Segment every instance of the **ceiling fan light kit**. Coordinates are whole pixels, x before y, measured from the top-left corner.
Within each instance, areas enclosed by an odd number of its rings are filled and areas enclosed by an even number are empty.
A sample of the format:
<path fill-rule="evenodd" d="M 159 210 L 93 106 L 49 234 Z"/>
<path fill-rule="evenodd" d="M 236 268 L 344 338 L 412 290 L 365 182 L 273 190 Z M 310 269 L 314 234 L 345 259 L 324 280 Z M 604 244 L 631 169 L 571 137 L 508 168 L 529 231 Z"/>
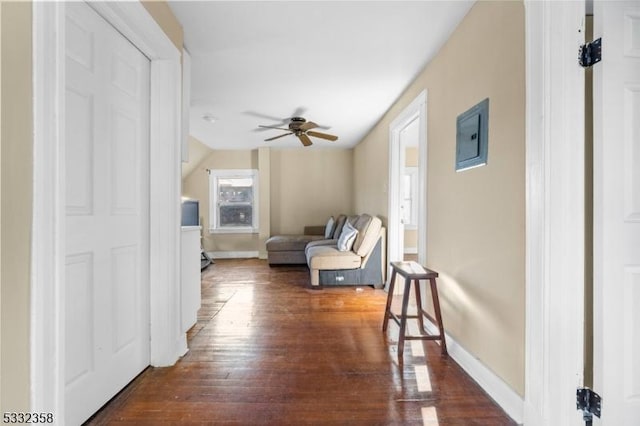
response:
<path fill-rule="evenodd" d="M 260 128 L 275 129 L 282 130 L 288 132 L 271 138 L 265 139 L 265 141 L 271 141 L 285 136 L 292 135 L 292 134 L 299 138 L 300 142 L 305 146 L 311 146 L 312 142 L 309 136 L 335 142 L 338 138 L 337 136 L 310 130 L 319 127 L 316 123 L 309 121 L 302 117 L 292 117 L 289 121 L 288 128 L 284 128 L 275 126 L 271 126 L 259 125 Z"/>

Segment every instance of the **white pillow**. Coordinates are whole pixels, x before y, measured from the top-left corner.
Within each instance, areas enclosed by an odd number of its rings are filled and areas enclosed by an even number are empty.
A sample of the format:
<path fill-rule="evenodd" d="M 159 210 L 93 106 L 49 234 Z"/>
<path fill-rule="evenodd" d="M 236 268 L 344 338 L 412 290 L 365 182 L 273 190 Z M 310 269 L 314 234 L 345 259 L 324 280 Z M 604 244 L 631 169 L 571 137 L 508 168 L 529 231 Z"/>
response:
<path fill-rule="evenodd" d="M 339 251 L 350 251 L 352 248 L 358 234 L 358 230 L 355 228 L 347 221 L 344 226 L 338 240 L 337 247 Z"/>
<path fill-rule="evenodd" d="M 333 216 L 331 216 L 328 220 L 327 225 L 326 223 L 324 237 L 326 239 L 330 239 L 333 233 L 333 229 L 335 221 Z"/>

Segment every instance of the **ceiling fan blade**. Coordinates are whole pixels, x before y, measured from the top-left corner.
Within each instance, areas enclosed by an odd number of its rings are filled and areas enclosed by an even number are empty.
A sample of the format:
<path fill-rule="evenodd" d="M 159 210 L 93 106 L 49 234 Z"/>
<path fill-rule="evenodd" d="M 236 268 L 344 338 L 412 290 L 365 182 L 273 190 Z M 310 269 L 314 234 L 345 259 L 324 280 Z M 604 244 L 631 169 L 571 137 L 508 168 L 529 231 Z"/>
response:
<path fill-rule="evenodd" d="M 315 123 L 310 121 L 308 121 L 299 126 L 299 129 L 305 131 L 318 127 L 319 126 Z"/>
<path fill-rule="evenodd" d="M 284 119 L 280 117 L 277 117 L 261 113 L 255 111 L 251 111 L 247 110 L 249 111 L 243 111 L 243 114 L 250 115 L 254 117 L 276 122 L 284 124 L 290 120 L 287 118 Z"/>
<path fill-rule="evenodd" d="M 288 131 L 291 129 L 285 128 L 284 128 L 272 126 L 259 125 L 258 127 L 260 128 L 271 129 L 276 129 L 281 130 Z"/>
<path fill-rule="evenodd" d="M 307 109 L 306 107 L 300 106 L 295 109 L 295 110 L 291 115 L 291 117 L 298 117 L 303 116 Z"/>
<path fill-rule="evenodd" d="M 300 133 L 296 135 L 304 146 L 308 146 L 312 145 L 312 141 L 309 138 L 305 133 Z"/>
<path fill-rule="evenodd" d="M 266 141 L 270 141 L 286 136 L 293 134 L 293 132 L 289 132 L 278 136 L 266 139 L 264 140 Z"/>
<path fill-rule="evenodd" d="M 332 141 L 335 141 L 339 138 L 336 136 L 324 133 L 312 131 L 306 131 L 307 135 Z"/>

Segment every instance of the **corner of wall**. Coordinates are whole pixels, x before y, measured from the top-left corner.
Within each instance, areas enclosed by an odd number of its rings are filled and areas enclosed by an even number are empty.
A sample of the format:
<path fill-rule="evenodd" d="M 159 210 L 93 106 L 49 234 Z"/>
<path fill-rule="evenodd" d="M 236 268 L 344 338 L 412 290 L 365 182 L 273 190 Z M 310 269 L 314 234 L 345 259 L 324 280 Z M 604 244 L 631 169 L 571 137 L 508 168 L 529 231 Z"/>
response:
<path fill-rule="evenodd" d="M 182 27 L 166 1 L 150 0 L 142 0 L 141 3 L 162 29 L 179 51 L 182 52 L 184 41 L 184 35 Z"/>

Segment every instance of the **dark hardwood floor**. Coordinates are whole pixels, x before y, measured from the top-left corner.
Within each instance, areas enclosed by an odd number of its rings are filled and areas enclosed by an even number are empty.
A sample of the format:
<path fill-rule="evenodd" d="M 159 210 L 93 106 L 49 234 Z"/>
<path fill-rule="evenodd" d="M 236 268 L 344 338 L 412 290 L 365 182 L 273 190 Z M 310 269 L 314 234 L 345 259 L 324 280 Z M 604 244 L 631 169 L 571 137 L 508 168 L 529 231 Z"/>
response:
<path fill-rule="evenodd" d="M 128 424 L 135 425 L 182 424 L 291 425 L 309 424 L 376 425 L 511 425 L 515 424 L 451 359 L 442 357 L 436 342 L 408 341 L 402 365 L 398 363 L 396 349 L 398 327 L 392 321 L 386 334 L 381 331 L 387 293 L 367 287 L 335 287 L 318 290 L 307 289 L 309 279 L 307 267 L 286 266 L 270 268 L 265 261 L 254 260 L 218 260 L 204 271 L 202 283 L 202 305 L 197 324 L 188 333 L 190 351 L 173 367 L 147 369 L 99 412 L 86 423 L 92 425 Z"/>

